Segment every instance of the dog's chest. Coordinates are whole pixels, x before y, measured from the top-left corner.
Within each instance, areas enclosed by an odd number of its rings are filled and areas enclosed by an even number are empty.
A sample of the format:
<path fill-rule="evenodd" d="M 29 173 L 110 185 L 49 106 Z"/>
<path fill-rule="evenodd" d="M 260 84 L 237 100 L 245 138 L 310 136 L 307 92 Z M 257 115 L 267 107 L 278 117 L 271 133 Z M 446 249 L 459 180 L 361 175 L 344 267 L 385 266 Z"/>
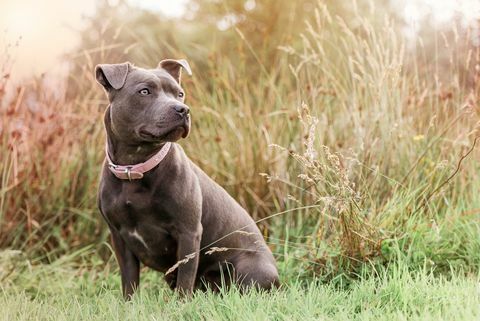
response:
<path fill-rule="evenodd" d="M 162 205 L 164 201 L 149 188 L 137 183 L 127 182 L 122 182 L 113 188 L 105 188 L 101 191 L 102 203 L 102 208 L 109 222 L 118 229 L 121 227 L 129 227 L 133 228 L 146 223 L 151 224 L 168 224 L 169 218 Z"/>
<path fill-rule="evenodd" d="M 160 226 L 152 226 L 142 225 L 135 228 L 124 228 L 120 229 L 120 234 L 127 244 L 128 248 L 146 265 L 155 269 L 162 271 L 170 266 L 175 262 L 177 247 L 177 242 L 171 235 L 169 232 Z"/>
<path fill-rule="evenodd" d="M 171 263 L 167 258 L 171 256 L 175 259 L 176 247 L 176 242 L 172 236 L 173 229 L 170 217 L 162 205 L 165 201 L 151 190 L 138 184 L 126 183 L 122 182 L 121 185 L 114 188 L 105 188 L 101 190 L 102 204 L 102 210 L 107 220 L 118 231 L 129 247 L 144 264 L 162 271 L 166 262 Z"/>

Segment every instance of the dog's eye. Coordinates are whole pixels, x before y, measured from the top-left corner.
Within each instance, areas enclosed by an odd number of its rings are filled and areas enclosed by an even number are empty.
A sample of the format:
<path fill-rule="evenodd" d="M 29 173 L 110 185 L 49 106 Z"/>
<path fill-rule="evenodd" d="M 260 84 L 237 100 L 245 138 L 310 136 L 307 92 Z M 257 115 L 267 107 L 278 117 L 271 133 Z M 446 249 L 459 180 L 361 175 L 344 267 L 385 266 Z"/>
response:
<path fill-rule="evenodd" d="M 140 95 L 145 96 L 150 94 L 150 91 L 147 89 L 145 88 L 139 91 L 139 93 Z"/>
<path fill-rule="evenodd" d="M 184 93 L 183 92 L 179 92 L 178 95 L 178 97 L 183 98 L 184 97 Z"/>

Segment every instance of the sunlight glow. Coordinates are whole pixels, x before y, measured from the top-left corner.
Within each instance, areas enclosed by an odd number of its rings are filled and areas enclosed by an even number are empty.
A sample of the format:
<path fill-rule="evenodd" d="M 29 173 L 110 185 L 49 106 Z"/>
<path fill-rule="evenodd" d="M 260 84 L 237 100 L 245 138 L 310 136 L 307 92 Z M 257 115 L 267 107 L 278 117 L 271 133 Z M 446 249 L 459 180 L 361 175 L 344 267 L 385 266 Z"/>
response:
<path fill-rule="evenodd" d="M 169 0 L 130 0 L 129 3 L 134 6 L 135 6 L 149 10 L 160 12 L 168 17 L 180 17 L 185 13 L 188 0 L 173 0 L 175 1 Z"/>
<path fill-rule="evenodd" d="M 0 49 L 4 50 L 6 46 L 10 45 L 9 54 L 15 57 L 15 62 L 12 74 L 18 79 L 45 72 L 63 72 L 65 66 L 59 63 L 59 57 L 73 48 L 78 43 L 79 37 L 75 30 L 80 30 L 84 22 L 82 16 L 94 14 L 96 0 L 69 1 L 59 0 L 0 0 Z M 149 10 L 160 12 L 166 16 L 177 17 L 184 14 L 188 0 L 171 1 L 167 0 L 129 0 L 129 4 Z M 109 5 L 114 6 L 120 2 L 117 0 L 109 0 Z"/>
<path fill-rule="evenodd" d="M 8 14 L 5 18 L 4 22 L 8 30 L 8 31 L 20 36 L 29 33 L 34 32 L 38 23 L 38 18 L 35 14 L 31 7 L 22 2 L 17 5 L 11 5 L 10 3 L 11 7 L 6 9 Z"/>
<path fill-rule="evenodd" d="M 450 21 L 455 17 L 459 16 L 463 24 L 468 25 L 473 23 L 480 18 L 480 0 L 406 0 L 402 1 L 392 1 L 404 6 L 403 12 L 405 20 L 410 23 L 415 23 L 431 15 L 434 23 L 444 23 Z"/>
<path fill-rule="evenodd" d="M 0 0 L 0 48 L 4 51 L 6 46 L 10 46 L 6 53 L 14 57 L 14 66 L 12 72 L 15 78 L 20 78 L 53 70 L 57 68 L 63 68 L 59 62 L 59 56 L 75 46 L 78 40 L 73 29 L 81 28 L 82 22 L 82 15 L 93 12 L 95 0 L 85 0 L 81 2 L 50 0 L 37 1 L 33 0 Z"/>

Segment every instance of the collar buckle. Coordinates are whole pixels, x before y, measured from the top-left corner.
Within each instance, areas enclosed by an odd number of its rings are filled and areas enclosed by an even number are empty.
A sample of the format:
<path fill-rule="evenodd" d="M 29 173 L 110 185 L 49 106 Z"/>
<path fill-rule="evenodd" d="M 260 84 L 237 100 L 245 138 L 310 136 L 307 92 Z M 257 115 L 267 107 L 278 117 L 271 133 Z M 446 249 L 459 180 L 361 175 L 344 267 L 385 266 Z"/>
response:
<path fill-rule="evenodd" d="M 127 166 L 125 169 L 125 174 L 126 172 L 129 181 L 131 181 L 132 180 L 131 175 L 131 170 L 132 166 Z"/>

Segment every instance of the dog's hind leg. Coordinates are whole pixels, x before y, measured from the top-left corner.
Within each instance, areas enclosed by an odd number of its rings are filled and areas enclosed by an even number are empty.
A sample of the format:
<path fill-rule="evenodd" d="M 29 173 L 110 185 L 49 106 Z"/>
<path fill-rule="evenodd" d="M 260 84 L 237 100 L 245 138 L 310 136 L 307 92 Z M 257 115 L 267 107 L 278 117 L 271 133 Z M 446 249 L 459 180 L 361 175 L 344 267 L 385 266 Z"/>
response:
<path fill-rule="evenodd" d="M 265 290 L 269 290 L 280 286 L 280 284 L 277 270 L 274 264 L 267 260 L 258 253 L 246 253 L 235 263 L 235 272 L 236 282 L 243 291 L 252 287 Z"/>

